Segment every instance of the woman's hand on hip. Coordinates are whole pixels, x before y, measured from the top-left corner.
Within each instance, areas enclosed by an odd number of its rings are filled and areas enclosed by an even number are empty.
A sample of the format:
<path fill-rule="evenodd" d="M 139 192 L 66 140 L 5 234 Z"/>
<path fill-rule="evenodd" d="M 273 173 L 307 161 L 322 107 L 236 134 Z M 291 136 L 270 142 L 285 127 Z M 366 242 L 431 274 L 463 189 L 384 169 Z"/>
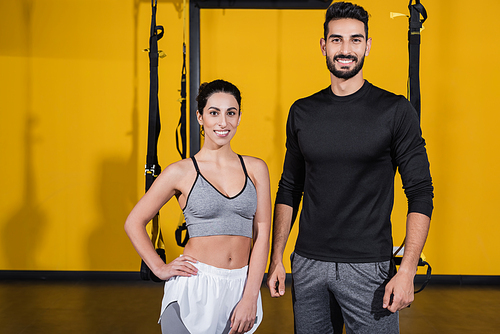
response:
<path fill-rule="evenodd" d="M 197 274 L 197 268 L 192 264 L 199 262 L 192 257 L 188 255 L 181 255 L 169 263 L 159 268 L 158 273 L 155 273 L 157 277 L 163 280 L 167 280 L 175 276 L 180 276 L 189 277 Z"/>

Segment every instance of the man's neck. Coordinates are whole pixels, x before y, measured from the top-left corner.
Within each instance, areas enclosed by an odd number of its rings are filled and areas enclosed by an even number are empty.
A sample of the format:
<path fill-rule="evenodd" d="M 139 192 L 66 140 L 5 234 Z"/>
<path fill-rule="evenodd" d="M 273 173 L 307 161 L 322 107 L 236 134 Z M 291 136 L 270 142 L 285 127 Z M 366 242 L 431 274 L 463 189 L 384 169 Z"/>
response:
<path fill-rule="evenodd" d="M 349 79 L 342 79 L 337 77 L 330 73 L 331 81 L 331 88 L 333 93 L 337 96 L 347 96 L 352 94 L 358 91 L 363 85 L 365 81 L 363 77 L 362 70 L 357 75 Z"/>

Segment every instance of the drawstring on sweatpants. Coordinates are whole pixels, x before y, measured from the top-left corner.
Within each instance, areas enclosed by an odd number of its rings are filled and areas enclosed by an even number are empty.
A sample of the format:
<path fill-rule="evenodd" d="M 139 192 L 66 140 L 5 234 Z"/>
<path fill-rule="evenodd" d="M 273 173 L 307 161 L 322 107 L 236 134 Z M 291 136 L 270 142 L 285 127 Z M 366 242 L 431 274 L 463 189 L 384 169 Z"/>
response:
<path fill-rule="evenodd" d="M 338 267 L 338 262 L 336 262 L 336 280 L 340 280 L 339 268 Z"/>

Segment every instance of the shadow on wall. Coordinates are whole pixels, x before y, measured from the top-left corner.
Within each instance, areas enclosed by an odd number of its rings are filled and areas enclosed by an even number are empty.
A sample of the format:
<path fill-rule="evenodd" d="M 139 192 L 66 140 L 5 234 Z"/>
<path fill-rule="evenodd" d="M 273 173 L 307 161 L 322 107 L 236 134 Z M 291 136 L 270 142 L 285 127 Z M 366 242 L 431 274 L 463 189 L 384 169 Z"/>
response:
<path fill-rule="evenodd" d="M 27 75 L 25 79 L 26 90 L 25 102 L 28 110 L 19 110 L 20 113 L 25 112 L 25 126 L 23 139 L 24 143 L 20 143 L 19 147 L 24 147 L 24 166 L 15 166 L 13 177 L 18 177 L 18 183 L 22 189 L 22 205 L 13 211 L 8 217 L 1 233 L 3 252 L 7 261 L 6 268 L 13 270 L 22 270 L 36 268 L 35 252 L 42 239 L 41 235 L 47 225 L 47 215 L 41 210 L 37 199 L 34 158 L 34 147 L 37 141 L 34 131 L 38 121 L 31 111 L 32 91 L 32 71 L 30 59 L 32 52 L 32 36 L 30 29 L 32 19 L 33 1 L 26 0 L 21 3 L 23 12 L 24 30 L 23 49 L 26 62 Z"/>
<path fill-rule="evenodd" d="M 98 181 L 97 192 L 95 196 L 100 213 L 100 220 L 95 224 L 97 228 L 91 234 L 88 241 L 89 266 L 94 269 L 107 271 L 130 267 L 130 261 L 138 257 L 124 230 L 124 223 L 132 207 L 136 204 L 138 191 L 136 179 L 139 172 L 138 149 L 139 136 L 138 77 L 138 39 L 137 35 L 139 16 L 140 0 L 135 0 L 133 4 L 134 25 L 133 34 L 133 82 L 134 92 L 131 115 L 131 131 L 127 134 L 131 141 L 131 151 L 128 162 L 118 157 L 104 159 L 99 167 L 101 174 Z M 138 261 L 135 270 L 140 271 L 140 261 Z M 116 238 L 126 240 L 123 242 L 116 242 Z M 122 247 L 110 247 L 110 245 L 125 245 Z M 102 251 L 114 253 L 115 254 L 103 254 Z"/>
<path fill-rule="evenodd" d="M 130 268 L 130 263 L 131 259 L 137 259 L 137 255 L 124 230 L 124 223 L 131 208 L 131 197 L 135 200 L 137 192 L 136 187 L 130 184 L 135 184 L 137 168 L 134 159 L 130 159 L 129 162 L 119 158 L 108 158 L 103 161 L 99 167 L 101 174 L 98 179 L 99 184 L 95 198 L 99 214 L 99 220 L 91 225 L 96 226 L 89 236 L 88 243 L 88 253 L 89 266 L 92 270 L 115 271 L 121 268 Z M 140 262 L 138 262 L 136 270 L 138 271 L 140 267 Z"/>
<path fill-rule="evenodd" d="M 36 181 L 34 177 L 33 151 L 35 142 L 33 130 L 37 122 L 35 118 L 28 113 L 25 122 L 24 145 L 24 173 L 19 175 L 19 183 L 23 188 L 22 196 L 23 200 L 23 204 L 17 209 L 12 214 L 7 220 L 4 228 L 1 234 L 3 251 L 6 257 L 7 263 L 6 267 L 12 270 L 23 270 L 36 268 L 35 252 L 42 239 L 41 234 L 47 224 L 47 219 L 46 215 L 40 208 L 37 200 L 36 189 Z"/>

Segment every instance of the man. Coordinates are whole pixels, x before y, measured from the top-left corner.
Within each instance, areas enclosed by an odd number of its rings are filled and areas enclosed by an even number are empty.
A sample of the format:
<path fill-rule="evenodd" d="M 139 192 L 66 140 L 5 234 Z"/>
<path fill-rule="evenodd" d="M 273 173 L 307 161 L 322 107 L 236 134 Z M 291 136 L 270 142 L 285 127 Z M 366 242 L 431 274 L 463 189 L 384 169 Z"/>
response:
<path fill-rule="evenodd" d="M 341 333 L 345 322 L 346 333 L 399 333 L 398 311 L 410 305 L 414 297 L 413 282 L 421 252 L 427 236 L 433 205 L 433 188 L 424 141 L 421 136 L 417 113 L 406 99 L 376 87 L 364 79 L 362 70 L 364 59 L 370 52 L 372 41 L 368 36 L 368 14 L 362 7 L 339 1 L 331 5 L 327 11 L 324 26 L 324 38 L 319 42 L 330 72 L 331 86 L 309 97 L 296 101 L 291 107 L 287 123 L 286 157 L 276 199 L 271 260 L 268 276 L 268 284 L 272 298 L 285 294 L 285 270 L 283 264 L 283 252 L 302 197 L 303 204 L 299 225 L 299 232 L 292 258 L 292 291 L 296 333 Z M 405 252 L 398 272 L 394 274 L 390 265 L 393 247 L 390 218 L 393 202 L 395 169 L 399 169 L 408 201 Z"/>

